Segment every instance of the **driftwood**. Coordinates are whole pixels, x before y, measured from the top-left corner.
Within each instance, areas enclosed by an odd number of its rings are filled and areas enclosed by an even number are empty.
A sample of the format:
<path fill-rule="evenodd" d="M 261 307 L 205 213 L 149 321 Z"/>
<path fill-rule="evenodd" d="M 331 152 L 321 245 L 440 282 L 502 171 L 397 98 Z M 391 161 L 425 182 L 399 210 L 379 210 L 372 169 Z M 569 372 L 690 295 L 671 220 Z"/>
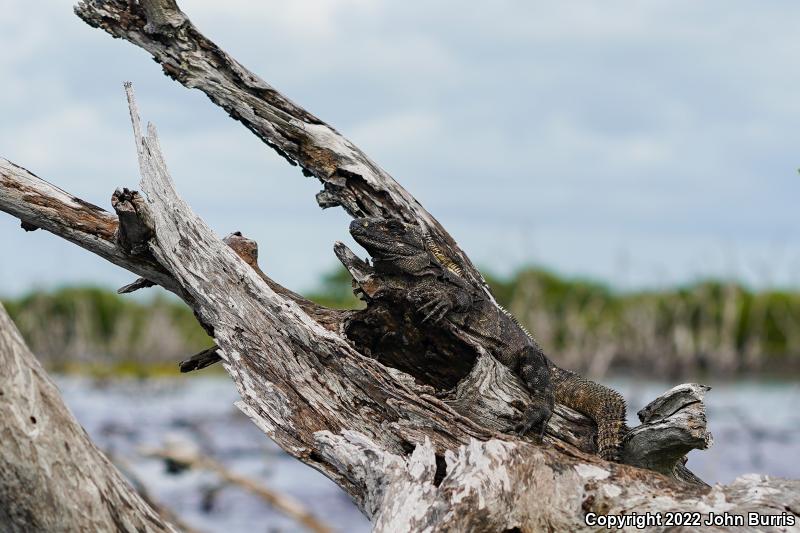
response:
<path fill-rule="evenodd" d="M 753 512 L 777 516 L 764 530 L 778 530 L 800 513 L 800 482 L 747 476 L 725 487 L 707 487 L 682 465 L 687 451 L 710 445 L 702 400 L 706 387 L 688 384 L 670 390 L 639 413 L 642 423 L 625 437 L 622 464 L 604 462 L 594 454 L 594 424 L 584 416 L 558 405 L 543 445 L 501 432 L 527 403 L 528 394 L 518 378 L 477 345 L 434 361 L 453 363 L 456 372 L 428 362 L 417 353 L 404 354 L 415 362 L 410 366 L 398 355 L 376 353 L 351 332 L 392 326 L 392 315 L 383 324 L 359 323 L 357 315 L 311 307 L 259 271 L 254 257 L 219 239 L 177 194 L 152 125 L 143 134 L 130 87 L 128 91 L 141 177 L 141 193 L 121 188 L 112 197 L 117 217 L 77 199 L 11 163 L 0 159 L 0 209 L 18 217 L 26 229 L 43 228 L 145 278 L 128 287 L 132 290 L 153 283 L 164 287 L 183 298 L 218 345 L 210 358 L 221 357 L 241 396 L 238 407 L 285 451 L 322 472 L 344 489 L 380 531 L 484 530 L 569 531 L 596 530 L 591 517 L 681 511 L 716 514 Z M 479 273 L 449 235 L 408 192 L 331 127 L 281 95 L 201 34 L 172 1 L 82 1 L 75 10 L 86 22 L 148 50 L 171 78 L 200 90 L 286 158 L 324 183 L 318 201 L 322 207 L 341 206 L 352 215 L 395 217 L 420 226 L 440 242 L 446 254 L 461 261 L 467 278 L 491 297 Z M 368 271 L 339 247 L 337 251 L 363 290 L 369 290 Z"/>

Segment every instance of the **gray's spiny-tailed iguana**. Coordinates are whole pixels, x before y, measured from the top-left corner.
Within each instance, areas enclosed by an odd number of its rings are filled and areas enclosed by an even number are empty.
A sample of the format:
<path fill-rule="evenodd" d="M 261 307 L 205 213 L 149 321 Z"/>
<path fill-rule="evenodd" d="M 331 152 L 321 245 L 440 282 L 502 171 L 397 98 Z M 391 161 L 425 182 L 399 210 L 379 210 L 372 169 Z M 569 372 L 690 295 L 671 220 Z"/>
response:
<path fill-rule="evenodd" d="M 355 240 L 368 251 L 378 272 L 395 272 L 415 278 L 408 290 L 408 299 L 417 305 L 423 322 L 437 322 L 446 319 L 476 338 L 501 362 L 521 377 L 533 398 L 522 421 L 512 429 L 521 434 L 535 428 L 541 439 L 552 412 L 554 401 L 579 411 L 593 419 L 597 426 L 597 445 L 599 455 L 605 459 L 618 461 L 622 437 L 625 431 L 626 404 L 622 396 L 614 390 L 584 378 L 574 372 L 558 367 L 548 359 L 539 345 L 525 328 L 507 311 L 488 298 L 464 278 L 461 266 L 443 252 L 434 239 L 417 228 L 394 219 L 360 218 L 351 223 L 350 232 Z"/>

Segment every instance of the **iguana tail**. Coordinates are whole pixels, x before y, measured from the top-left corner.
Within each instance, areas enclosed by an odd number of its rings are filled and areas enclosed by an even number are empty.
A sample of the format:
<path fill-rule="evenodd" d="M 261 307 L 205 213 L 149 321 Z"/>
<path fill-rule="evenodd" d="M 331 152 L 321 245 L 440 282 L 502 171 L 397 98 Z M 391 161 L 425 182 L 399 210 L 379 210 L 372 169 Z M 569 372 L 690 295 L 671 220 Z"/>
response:
<path fill-rule="evenodd" d="M 597 445 L 598 453 L 603 459 L 611 461 L 619 461 L 621 448 L 622 438 L 627 431 L 626 418 L 626 403 L 621 394 L 614 390 L 589 380 L 571 371 L 552 365 L 551 370 L 551 379 L 555 389 L 555 401 L 578 411 L 592 418 L 597 426 Z"/>

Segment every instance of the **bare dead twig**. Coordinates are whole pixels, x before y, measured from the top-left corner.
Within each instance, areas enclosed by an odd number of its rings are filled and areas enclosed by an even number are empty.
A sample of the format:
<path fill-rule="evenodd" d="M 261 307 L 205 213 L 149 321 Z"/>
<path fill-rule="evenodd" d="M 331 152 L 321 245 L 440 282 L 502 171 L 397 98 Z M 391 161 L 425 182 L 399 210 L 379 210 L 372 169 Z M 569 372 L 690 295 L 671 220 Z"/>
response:
<path fill-rule="evenodd" d="M 169 445 L 159 449 L 144 449 L 140 452 L 146 456 L 168 460 L 186 468 L 207 470 L 216 474 L 226 482 L 240 487 L 258 496 L 274 509 L 291 518 L 310 530 L 319 533 L 331 533 L 333 529 L 319 520 L 299 502 L 291 497 L 268 488 L 252 479 L 234 472 L 221 463 L 207 456 L 203 456 L 189 447 L 181 447 Z"/>

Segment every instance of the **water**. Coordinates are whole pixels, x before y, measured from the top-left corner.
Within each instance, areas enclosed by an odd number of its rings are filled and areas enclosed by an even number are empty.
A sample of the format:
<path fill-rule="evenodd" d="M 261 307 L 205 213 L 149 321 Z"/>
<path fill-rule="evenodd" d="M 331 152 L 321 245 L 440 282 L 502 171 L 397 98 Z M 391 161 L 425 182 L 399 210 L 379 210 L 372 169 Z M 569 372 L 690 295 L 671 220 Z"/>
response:
<path fill-rule="evenodd" d="M 222 487 L 217 476 L 209 472 L 191 471 L 174 476 L 165 472 L 163 461 L 145 457 L 140 453 L 143 449 L 162 447 L 166 441 L 190 441 L 198 444 L 203 453 L 218 460 L 237 473 L 250 477 L 267 487 L 292 497 L 301 502 L 321 520 L 339 531 L 367 532 L 371 526 L 343 491 L 321 474 L 284 453 L 232 404 L 239 398 L 231 381 L 223 377 L 138 381 L 127 380 L 113 381 L 99 387 L 86 378 L 57 378 L 66 403 L 97 445 L 115 458 L 121 458 L 156 500 L 173 510 L 188 524 L 202 531 L 249 532 L 299 531 L 295 522 L 272 510 L 259 498 L 235 486 Z"/>
<path fill-rule="evenodd" d="M 230 469 L 300 501 L 320 519 L 340 531 L 369 531 L 369 524 L 343 492 L 325 477 L 282 452 L 232 405 L 238 398 L 232 383 L 225 377 L 190 376 L 182 379 L 139 381 L 121 380 L 99 385 L 86 378 L 57 378 L 65 401 L 99 447 L 123 461 L 158 501 L 169 507 L 190 525 L 203 531 L 254 532 L 298 531 L 299 527 L 295 522 L 272 510 L 260 499 L 234 486 L 222 486 L 215 474 L 192 470 L 176 476 L 166 473 L 162 461 L 145 457 L 140 453 L 143 448 L 162 447 L 166 441 L 186 440 L 197 443 L 205 454 L 222 462 Z M 743 474 L 753 472 L 800 479 L 800 383 L 745 383 L 717 384 L 707 396 L 709 427 L 716 438 L 711 450 L 691 452 L 688 467 L 709 483 L 726 483 Z M 637 424 L 635 412 L 668 388 L 668 384 L 644 381 L 618 381 L 611 384 L 629 399 L 631 424 Z"/>

